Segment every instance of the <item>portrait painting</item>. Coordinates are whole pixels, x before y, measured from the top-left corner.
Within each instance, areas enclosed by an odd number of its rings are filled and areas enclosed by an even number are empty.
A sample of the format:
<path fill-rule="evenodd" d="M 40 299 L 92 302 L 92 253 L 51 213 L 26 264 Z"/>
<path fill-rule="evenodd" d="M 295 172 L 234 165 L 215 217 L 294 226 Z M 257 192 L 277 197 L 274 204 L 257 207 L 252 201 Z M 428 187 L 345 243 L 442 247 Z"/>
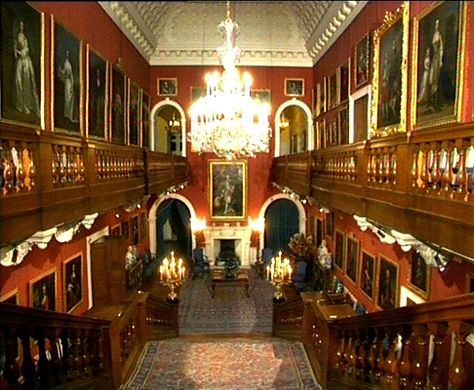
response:
<path fill-rule="evenodd" d="M 130 82 L 128 92 L 128 121 L 129 145 L 139 145 L 139 126 L 140 104 L 141 100 L 139 87 L 133 83 Z"/>
<path fill-rule="evenodd" d="M 413 69 L 412 112 L 412 122 L 416 127 L 421 127 L 459 121 L 460 109 L 463 89 L 461 80 L 463 75 L 463 59 L 464 39 L 463 26 L 465 5 L 460 1 L 436 2 L 425 9 L 414 21 L 416 32 L 413 36 L 413 41 L 415 65 Z"/>
<path fill-rule="evenodd" d="M 368 253 L 362 250 L 360 265 L 359 287 L 370 299 L 374 299 L 375 283 L 375 266 L 376 264 L 375 257 Z"/>
<path fill-rule="evenodd" d="M 399 288 L 399 276 L 398 265 L 380 255 L 380 261 L 378 269 L 378 275 L 377 279 L 379 284 L 378 287 L 376 304 L 382 309 L 390 309 L 398 306 Z"/>
<path fill-rule="evenodd" d="M 298 97 L 304 96 L 304 79 L 294 79 L 286 78 L 284 82 L 284 92 L 285 96 L 289 96 Z"/>
<path fill-rule="evenodd" d="M 242 220 L 246 219 L 247 192 L 247 168 L 246 161 L 235 161 L 231 162 L 219 161 L 210 161 L 209 171 L 210 195 L 209 193 L 210 213 L 212 219 L 225 220 Z"/>
<path fill-rule="evenodd" d="M 89 45 L 87 45 L 87 92 L 86 96 L 87 104 L 87 120 L 88 136 L 103 139 L 106 137 L 106 106 L 108 85 L 107 80 L 107 62 L 91 49 Z"/>
<path fill-rule="evenodd" d="M 41 128 L 43 115 L 41 109 L 44 96 L 41 87 L 44 76 L 44 65 L 42 61 L 44 46 L 44 15 L 38 11 L 26 2 L 0 2 L 0 44 L 1 68 L 0 89 L 1 93 L 0 104 L 0 117 L 1 121 L 37 128 Z"/>
<path fill-rule="evenodd" d="M 344 233 L 340 230 L 336 228 L 335 232 L 334 247 L 335 245 L 334 252 L 334 265 L 339 269 L 342 271 L 344 270 L 344 246 L 345 242 L 344 237 L 345 237 Z"/>
<path fill-rule="evenodd" d="M 363 86 L 369 82 L 370 68 L 370 34 L 367 34 L 358 42 L 355 48 L 354 53 L 354 64 L 353 68 L 354 80 L 354 85 L 356 89 Z"/>
<path fill-rule="evenodd" d="M 197 101 L 199 98 L 207 96 L 206 95 L 206 88 L 204 87 L 191 87 L 190 90 L 190 100 L 191 104 Z"/>
<path fill-rule="evenodd" d="M 324 227 L 323 220 L 320 218 L 316 218 L 315 235 L 315 241 L 318 248 L 321 244 L 325 236 L 324 231 Z"/>
<path fill-rule="evenodd" d="M 149 148 L 150 126 L 150 96 L 146 92 L 142 90 L 141 97 L 142 102 L 141 107 L 141 116 L 140 120 L 141 124 L 141 128 L 142 146 L 145 148 Z"/>
<path fill-rule="evenodd" d="M 326 146 L 334 146 L 339 144 L 339 135 L 338 118 L 327 123 L 326 130 Z"/>
<path fill-rule="evenodd" d="M 81 135 L 81 121 L 82 115 L 81 110 L 82 106 L 81 101 L 82 89 L 82 42 L 58 23 L 53 21 L 54 38 L 52 44 L 52 69 L 53 81 L 52 85 L 53 107 L 53 114 L 54 128 L 76 134 Z"/>
<path fill-rule="evenodd" d="M 123 220 L 121 224 L 121 232 L 122 236 L 126 238 L 127 241 L 129 238 L 130 233 L 129 228 L 129 220 Z"/>
<path fill-rule="evenodd" d="M 176 96 L 178 93 L 178 83 L 177 78 L 158 78 L 157 82 L 157 86 L 158 96 Z"/>
<path fill-rule="evenodd" d="M 327 79 L 328 78 L 324 77 L 321 82 L 316 85 L 316 115 L 318 116 L 325 112 L 326 112 L 326 97 Z"/>
<path fill-rule="evenodd" d="M 134 245 L 138 245 L 140 241 L 139 230 L 139 225 L 138 216 L 134 216 L 131 221 L 132 244 Z"/>
<path fill-rule="evenodd" d="M 271 104 L 271 90 L 269 89 L 257 89 L 251 88 L 250 93 L 251 97 L 255 100 L 259 101 L 260 103 L 264 103 Z"/>
<path fill-rule="evenodd" d="M 341 145 L 350 143 L 349 142 L 349 133 L 350 129 L 349 122 L 349 110 L 348 108 L 344 108 L 338 112 L 338 132 L 339 138 L 338 140 Z"/>
<path fill-rule="evenodd" d="M 410 280 L 409 287 L 411 288 L 422 297 L 425 299 L 428 299 L 430 284 L 430 275 L 431 277 L 430 267 L 428 267 L 425 261 L 420 254 L 415 251 L 413 252 L 410 270 Z"/>
<path fill-rule="evenodd" d="M 386 136 L 405 131 L 406 123 L 407 77 L 407 64 L 405 60 L 408 56 L 408 12 L 409 4 L 405 1 L 396 12 L 386 14 L 383 24 L 373 33 L 374 49 L 374 67 L 373 94 L 372 119 L 371 124 L 373 137 Z"/>
<path fill-rule="evenodd" d="M 29 306 L 38 309 L 49 310 L 56 311 L 56 272 L 55 267 L 34 279 L 29 282 Z"/>
<path fill-rule="evenodd" d="M 83 274 L 82 253 L 67 260 L 63 263 L 63 284 L 64 298 L 65 312 L 72 312 L 83 300 L 83 293 L 82 278 Z"/>
<path fill-rule="evenodd" d="M 317 143 L 316 147 L 317 149 L 321 149 L 326 147 L 326 120 L 322 119 L 323 120 L 319 120 L 316 124 L 317 128 L 316 127 L 317 133 Z"/>
<path fill-rule="evenodd" d="M 339 74 L 340 82 L 339 80 L 340 90 L 340 103 L 344 103 L 344 102 L 348 101 L 349 97 L 350 79 L 349 78 L 350 73 L 349 71 L 350 65 L 349 60 L 339 67 Z"/>
<path fill-rule="evenodd" d="M 340 93 L 339 95 L 340 89 L 339 80 L 340 80 L 338 76 L 339 70 L 336 71 L 336 72 L 331 75 L 328 79 L 328 108 L 329 110 L 334 108 L 338 106 L 340 101 Z"/>
<path fill-rule="evenodd" d="M 345 255 L 345 272 L 348 278 L 356 285 L 357 280 L 357 276 L 359 253 L 359 241 L 355 238 L 348 235 L 346 236 Z"/>
<path fill-rule="evenodd" d="M 3 303 L 17 305 L 19 304 L 19 292 L 18 288 L 17 288 L 1 296 L 0 297 L 0 303 Z"/>
<path fill-rule="evenodd" d="M 117 68 L 113 66 L 112 73 L 112 80 L 111 84 L 112 88 L 111 99 L 111 139 L 113 143 L 120 144 L 124 144 L 125 140 L 126 106 L 126 80 L 124 74 Z"/>

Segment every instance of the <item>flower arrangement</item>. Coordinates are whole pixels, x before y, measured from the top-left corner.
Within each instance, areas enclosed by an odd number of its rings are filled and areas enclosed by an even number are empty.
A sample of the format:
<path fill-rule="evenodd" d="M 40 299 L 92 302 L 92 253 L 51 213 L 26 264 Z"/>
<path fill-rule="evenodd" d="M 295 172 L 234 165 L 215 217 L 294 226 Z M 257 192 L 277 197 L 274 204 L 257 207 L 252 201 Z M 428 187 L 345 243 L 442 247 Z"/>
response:
<path fill-rule="evenodd" d="M 291 253 L 295 256 L 300 258 L 306 261 L 306 262 L 310 262 L 317 258 L 318 251 L 316 246 L 311 235 L 307 236 L 302 233 L 295 233 L 291 238 L 288 244 L 289 249 Z"/>

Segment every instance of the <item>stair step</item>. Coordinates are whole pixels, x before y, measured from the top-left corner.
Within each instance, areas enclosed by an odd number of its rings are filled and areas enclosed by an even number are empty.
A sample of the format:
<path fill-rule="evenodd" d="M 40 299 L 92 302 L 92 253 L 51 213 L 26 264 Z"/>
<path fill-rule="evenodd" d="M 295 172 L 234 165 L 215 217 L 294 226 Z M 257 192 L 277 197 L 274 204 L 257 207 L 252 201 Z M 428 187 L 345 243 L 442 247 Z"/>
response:
<path fill-rule="evenodd" d="M 67 381 L 59 385 L 51 387 L 50 390 L 72 390 L 70 389 L 79 390 L 115 390 L 108 376 L 102 374 L 88 378 L 80 378 L 75 380 Z"/>

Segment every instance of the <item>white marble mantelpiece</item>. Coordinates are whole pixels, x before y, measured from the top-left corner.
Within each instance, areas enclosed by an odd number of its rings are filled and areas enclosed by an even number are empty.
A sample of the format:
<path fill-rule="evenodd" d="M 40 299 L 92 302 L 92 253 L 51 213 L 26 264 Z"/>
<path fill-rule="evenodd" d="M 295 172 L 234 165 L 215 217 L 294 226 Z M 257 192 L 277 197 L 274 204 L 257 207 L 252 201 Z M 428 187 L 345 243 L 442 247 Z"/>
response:
<path fill-rule="evenodd" d="M 211 264 L 215 264 L 216 259 L 220 251 L 220 240 L 225 239 L 231 239 L 235 240 L 235 250 L 240 259 L 242 267 L 250 267 L 251 263 L 252 252 L 250 246 L 251 240 L 252 228 L 245 226 L 244 227 L 238 226 L 210 226 L 203 230 L 205 241 L 205 252 L 208 257 Z"/>

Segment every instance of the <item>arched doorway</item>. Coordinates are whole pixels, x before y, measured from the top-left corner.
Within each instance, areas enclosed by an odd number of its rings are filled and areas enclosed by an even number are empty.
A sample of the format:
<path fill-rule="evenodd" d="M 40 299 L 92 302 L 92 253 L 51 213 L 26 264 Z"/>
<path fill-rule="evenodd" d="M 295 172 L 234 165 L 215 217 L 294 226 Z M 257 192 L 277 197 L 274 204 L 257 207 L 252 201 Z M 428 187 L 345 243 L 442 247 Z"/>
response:
<path fill-rule="evenodd" d="M 185 259 L 190 259 L 192 251 L 191 215 L 191 214 L 185 203 L 177 199 L 167 199 L 160 203 L 156 213 L 156 252 L 158 259 L 162 259 L 168 257 L 170 252 L 173 251 L 179 256 Z"/>
<path fill-rule="evenodd" d="M 291 200 L 285 199 L 278 199 L 270 204 L 266 210 L 265 215 L 265 228 L 264 247 L 269 248 L 275 253 L 280 250 L 284 251 L 288 251 L 288 243 L 291 237 L 296 233 L 300 232 L 299 210 Z"/>

